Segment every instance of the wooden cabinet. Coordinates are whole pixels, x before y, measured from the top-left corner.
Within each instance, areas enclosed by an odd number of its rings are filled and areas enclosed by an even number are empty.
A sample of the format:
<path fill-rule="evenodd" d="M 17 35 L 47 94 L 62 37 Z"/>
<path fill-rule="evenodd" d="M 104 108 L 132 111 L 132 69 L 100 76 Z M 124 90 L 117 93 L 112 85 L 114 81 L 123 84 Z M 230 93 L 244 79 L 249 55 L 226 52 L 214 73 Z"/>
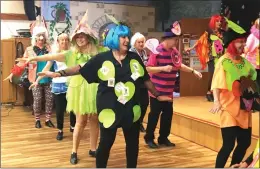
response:
<path fill-rule="evenodd" d="M 15 85 L 14 85 L 8 81 L 3 81 L 3 79 L 7 77 L 9 75 L 12 68 L 15 63 L 15 60 L 17 56 L 16 50 L 16 46 L 20 41 L 23 45 L 24 50 L 29 46 L 31 42 L 31 38 L 10 38 L 12 39 L 7 39 L 1 40 L 1 89 L 1 103 L 13 103 L 17 105 L 22 105 L 24 101 L 24 89 Z"/>

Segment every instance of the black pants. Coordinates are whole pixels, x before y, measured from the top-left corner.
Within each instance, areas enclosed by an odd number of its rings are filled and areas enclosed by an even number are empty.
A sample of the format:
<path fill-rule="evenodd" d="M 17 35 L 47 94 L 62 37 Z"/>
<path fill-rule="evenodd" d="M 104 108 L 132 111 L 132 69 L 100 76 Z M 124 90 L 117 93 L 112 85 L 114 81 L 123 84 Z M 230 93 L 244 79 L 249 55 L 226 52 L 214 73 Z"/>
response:
<path fill-rule="evenodd" d="M 139 148 L 139 136 L 140 122 L 138 121 L 133 124 L 131 128 L 127 129 L 123 128 L 124 137 L 125 137 L 126 146 L 126 150 L 127 168 L 135 168 L 137 167 L 137 163 Z M 111 149 L 116 137 L 117 129 L 117 128 L 112 129 L 108 129 L 100 127 L 100 140 L 98 148 L 96 154 L 96 167 L 99 168 L 106 168 L 107 166 L 107 162 L 109 157 L 110 149 Z"/>
<path fill-rule="evenodd" d="M 211 87 L 213 75 L 214 73 L 215 67 L 214 58 L 212 61 L 211 59 L 208 63 L 208 70 L 209 74 L 208 87 L 208 91 L 211 91 Z"/>
<path fill-rule="evenodd" d="M 147 108 L 149 104 L 149 99 L 148 92 L 147 88 L 141 88 L 140 91 L 140 102 L 141 112 L 140 123 L 142 123 L 147 110 Z"/>
<path fill-rule="evenodd" d="M 246 150 L 247 150 L 251 143 L 251 140 L 252 128 L 247 129 L 243 129 L 237 126 L 232 127 L 222 128 L 221 128 L 223 143 L 221 148 L 217 156 L 215 168 L 224 168 L 228 158 L 230 155 L 230 154 L 234 148 L 235 144 L 235 141 L 237 141 L 237 145 L 233 153 L 232 158 L 231 165 L 238 164 L 243 160 L 245 153 L 246 155 Z"/>
<path fill-rule="evenodd" d="M 54 94 L 54 98 L 56 107 L 56 115 L 57 127 L 59 130 L 63 130 L 64 119 L 64 115 L 66 111 L 67 102 L 66 97 L 66 93 L 61 93 L 63 94 Z M 76 117 L 74 113 L 72 112 L 70 112 L 70 126 L 73 127 L 75 126 L 76 121 Z"/>
<path fill-rule="evenodd" d="M 146 141 L 152 141 L 155 137 L 154 138 L 154 133 L 160 114 L 161 114 L 160 125 L 160 129 L 159 133 L 160 135 L 158 139 L 159 140 L 164 141 L 169 136 L 171 128 L 171 125 L 173 113 L 173 103 L 171 102 L 162 102 L 157 100 L 156 98 L 150 97 L 150 106 L 151 110 L 148 117 L 148 121 L 145 138 Z"/>
<path fill-rule="evenodd" d="M 257 79 L 256 82 L 257 80 L 259 87 L 260 85 L 260 69 L 256 69 L 257 73 Z"/>

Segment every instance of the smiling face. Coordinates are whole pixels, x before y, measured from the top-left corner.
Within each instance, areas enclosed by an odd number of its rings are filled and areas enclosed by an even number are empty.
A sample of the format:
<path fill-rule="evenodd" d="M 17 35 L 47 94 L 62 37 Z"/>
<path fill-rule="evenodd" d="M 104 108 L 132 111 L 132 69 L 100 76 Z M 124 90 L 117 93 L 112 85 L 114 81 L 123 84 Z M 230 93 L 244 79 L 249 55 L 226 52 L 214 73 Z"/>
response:
<path fill-rule="evenodd" d="M 246 46 L 246 42 L 245 38 L 240 38 L 242 39 L 235 40 L 234 45 L 236 49 L 238 54 L 241 55 L 244 51 L 244 47 Z"/>
<path fill-rule="evenodd" d="M 39 46 L 43 46 L 46 41 L 45 33 L 41 33 L 37 35 L 36 36 L 36 45 Z"/>
<path fill-rule="evenodd" d="M 216 20 L 215 27 L 216 29 L 220 29 L 221 27 L 221 19 L 217 19 L 219 20 Z"/>
<path fill-rule="evenodd" d="M 144 49 L 145 39 L 146 38 L 140 38 L 136 40 L 135 44 L 135 48 L 138 50 L 143 50 Z"/>
<path fill-rule="evenodd" d="M 120 51 L 122 51 L 126 52 L 128 50 L 129 42 L 129 38 L 126 36 L 121 36 L 119 39 L 119 45 Z"/>
<path fill-rule="evenodd" d="M 76 44 L 80 47 L 86 46 L 89 42 L 87 35 L 83 33 L 79 33 L 81 34 L 77 34 L 75 38 L 76 42 Z"/>
<path fill-rule="evenodd" d="M 68 50 L 68 49 L 70 45 L 69 46 L 70 41 L 69 43 L 69 37 L 66 35 L 62 36 L 61 35 L 58 39 L 58 43 L 60 50 Z"/>

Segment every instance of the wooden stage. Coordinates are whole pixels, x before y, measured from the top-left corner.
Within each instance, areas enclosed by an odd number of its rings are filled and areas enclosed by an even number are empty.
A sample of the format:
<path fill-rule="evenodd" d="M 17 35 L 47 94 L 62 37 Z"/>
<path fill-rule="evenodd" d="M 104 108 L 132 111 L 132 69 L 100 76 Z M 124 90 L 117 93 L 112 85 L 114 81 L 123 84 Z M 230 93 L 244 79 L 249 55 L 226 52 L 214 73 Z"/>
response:
<path fill-rule="evenodd" d="M 205 97 L 194 97 L 188 96 L 190 97 L 184 97 L 174 98 L 174 113 L 172 122 L 172 126 L 171 133 L 175 135 L 183 138 L 203 146 L 218 152 L 222 144 L 222 139 L 219 124 L 219 114 L 213 114 L 209 112 L 214 103 L 210 102 L 207 102 Z M 254 112 L 252 118 L 253 122 L 252 133 L 252 144 L 248 150 L 248 154 L 255 149 L 256 142 L 259 137 L 259 112 Z M 148 109 L 145 119 L 147 123 L 147 116 L 149 112 Z M 159 128 L 159 125 L 156 126 Z"/>

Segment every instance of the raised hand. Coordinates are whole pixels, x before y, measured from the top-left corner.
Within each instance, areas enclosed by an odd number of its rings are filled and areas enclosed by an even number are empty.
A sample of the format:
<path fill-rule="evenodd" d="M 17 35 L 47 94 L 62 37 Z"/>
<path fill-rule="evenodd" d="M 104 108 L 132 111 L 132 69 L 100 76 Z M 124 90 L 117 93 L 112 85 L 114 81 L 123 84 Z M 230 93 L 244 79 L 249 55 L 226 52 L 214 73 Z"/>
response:
<path fill-rule="evenodd" d="M 12 81 L 13 73 L 10 74 L 10 75 L 3 80 L 4 81 L 9 80 L 12 84 Z"/>

